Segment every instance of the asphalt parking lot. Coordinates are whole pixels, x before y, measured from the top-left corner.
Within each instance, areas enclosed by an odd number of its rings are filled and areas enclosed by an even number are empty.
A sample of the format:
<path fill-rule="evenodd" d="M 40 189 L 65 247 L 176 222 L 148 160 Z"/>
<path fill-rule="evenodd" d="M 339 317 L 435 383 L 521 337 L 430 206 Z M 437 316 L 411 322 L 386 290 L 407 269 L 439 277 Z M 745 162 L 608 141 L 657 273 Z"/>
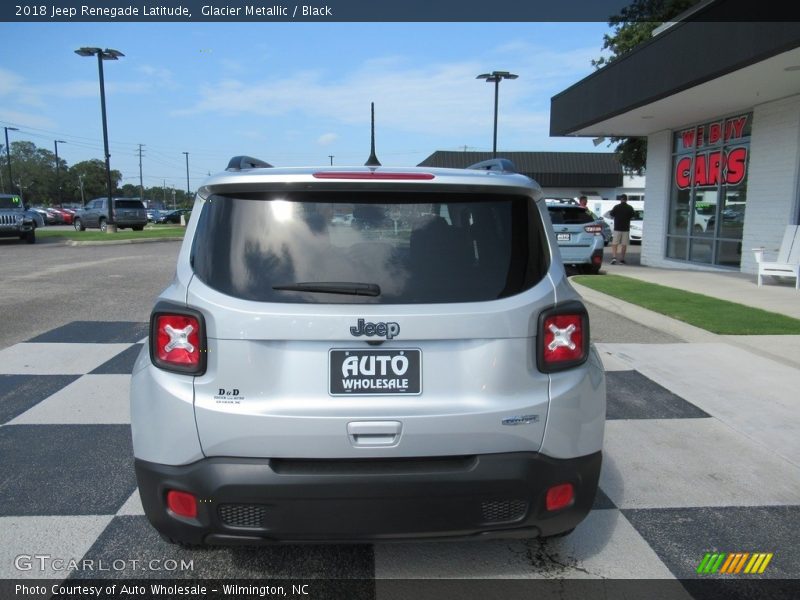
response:
<path fill-rule="evenodd" d="M 592 334 L 608 371 L 608 415 L 601 488 L 590 516 L 568 537 L 550 541 L 520 540 L 467 543 L 432 543 L 185 549 L 163 543 L 143 516 L 132 468 L 128 402 L 129 370 L 145 339 L 147 318 L 155 297 L 172 279 L 179 244 L 172 241 L 130 245 L 71 247 L 56 243 L 0 245 L 0 299 L 6 318 L 0 332 L 0 536 L 0 578 L 182 578 L 363 579 L 376 581 L 407 578 L 610 579 L 703 579 L 696 570 L 706 553 L 772 553 L 771 562 L 763 574 L 740 576 L 744 592 L 755 579 L 800 580 L 800 453 L 793 439 L 797 432 L 796 371 L 723 344 L 690 344 L 590 304 Z M 19 556 L 40 555 L 121 563 L 119 569 L 80 571 L 58 569 L 51 563 L 20 569 Z M 167 560 L 191 562 L 192 569 L 141 569 L 141 565 L 164 565 Z M 368 597 L 382 597 L 380 585 L 368 588 Z M 764 372 L 775 382 L 768 390 L 761 385 Z"/>

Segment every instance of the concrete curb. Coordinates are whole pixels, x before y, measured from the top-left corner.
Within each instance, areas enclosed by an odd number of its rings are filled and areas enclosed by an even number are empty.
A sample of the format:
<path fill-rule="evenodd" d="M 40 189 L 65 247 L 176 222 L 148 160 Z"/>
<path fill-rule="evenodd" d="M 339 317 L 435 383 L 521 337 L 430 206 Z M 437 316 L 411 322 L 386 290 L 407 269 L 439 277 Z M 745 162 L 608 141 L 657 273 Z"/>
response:
<path fill-rule="evenodd" d="M 183 241 L 184 237 L 166 237 L 162 238 L 153 238 L 131 239 L 120 240 L 98 241 L 76 241 L 68 239 L 63 242 L 67 245 L 72 247 L 79 246 L 112 245 L 117 245 L 160 242 Z"/>
<path fill-rule="evenodd" d="M 721 336 L 650 310 L 597 291 L 582 285 L 570 279 L 571 284 L 587 301 L 609 311 L 622 316 L 640 324 L 673 336 L 687 342 L 719 342 Z"/>
<path fill-rule="evenodd" d="M 739 336 L 719 335 L 688 324 L 586 287 L 569 279 L 572 285 L 586 301 L 645 326 L 673 336 L 688 343 L 724 343 L 793 368 L 800 368 L 800 356 L 797 351 L 800 347 L 800 336 L 793 335 L 779 336 Z"/>

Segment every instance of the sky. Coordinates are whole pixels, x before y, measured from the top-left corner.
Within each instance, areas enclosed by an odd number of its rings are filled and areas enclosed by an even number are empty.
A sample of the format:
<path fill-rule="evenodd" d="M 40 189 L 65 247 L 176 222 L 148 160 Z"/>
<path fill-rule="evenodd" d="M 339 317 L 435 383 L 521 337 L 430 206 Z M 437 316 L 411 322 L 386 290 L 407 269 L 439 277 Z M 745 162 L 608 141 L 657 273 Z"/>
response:
<path fill-rule="evenodd" d="M 143 144 L 142 168 L 145 186 L 164 185 L 186 190 L 185 152 L 189 153 L 190 190 L 195 190 L 209 174 L 223 171 L 232 156 L 246 154 L 279 166 L 327 165 L 332 158 L 335 165 L 362 165 L 369 155 L 370 102 L 376 102 L 377 156 L 385 166 L 415 166 L 436 150 L 491 150 L 495 86 L 475 78 L 493 70 L 511 71 L 520 77 L 500 83 L 498 151 L 610 151 L 604 144 L 596 148 L 588 138 L 549 138 L 549 99 L 594 71 L 590 61 L 600 56 L 607 23 L 0 23 L 4 49 L 0 55 L 0 126 L 20 128 L 9 132 L 9 142 L 28 140 L 52 151 L 57 138 L 59 155 L 70 164 L 104 156 L 97 61 L 74 54 L 76 47 L 89 46 L 117 49 L 126 55 L 118 61 L 104 61 L 111 167 L 123 173 L 123 183 L 139 184 L 139 144 Z"/>

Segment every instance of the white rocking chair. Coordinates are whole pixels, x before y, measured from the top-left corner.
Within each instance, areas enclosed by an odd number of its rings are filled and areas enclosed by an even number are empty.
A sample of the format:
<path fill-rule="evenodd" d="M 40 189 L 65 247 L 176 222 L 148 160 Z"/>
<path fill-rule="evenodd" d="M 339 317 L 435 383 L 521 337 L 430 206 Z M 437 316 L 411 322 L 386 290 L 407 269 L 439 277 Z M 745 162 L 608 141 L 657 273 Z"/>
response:
<path fill-rule="evenodd" d="M 800 225 L 790 225 L 786 228 L 777 257 L 775 261 L 764 261 L 764 248 L 754 248 L 755 259 L 758 266 L 758 286 L 762 287 L 762 276 L 767 275 L 785 277 L 793 277 L 796 283 L 795 287 L 800 291 Z"/>

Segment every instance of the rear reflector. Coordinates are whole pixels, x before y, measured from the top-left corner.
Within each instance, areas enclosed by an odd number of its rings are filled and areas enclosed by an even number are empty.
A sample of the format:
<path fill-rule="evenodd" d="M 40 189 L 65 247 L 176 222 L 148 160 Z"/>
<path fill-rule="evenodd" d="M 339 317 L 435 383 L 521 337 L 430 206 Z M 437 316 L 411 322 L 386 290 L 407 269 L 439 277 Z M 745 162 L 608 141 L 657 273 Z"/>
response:
<path fill-rule="evenodd" d="M 548 489 L 546 496 L 546 511 L 554 511 L 562 509 L 572 505 L 574 502 L 574 486 L 570 483 L 553 486 Z"/>
<path fill-rule="evenodd" d="M 560 306 L 543 312 L 539 318 L 539 329 L 537 339 L 537 365 L 542 372 L 554 372 L 580 365 L 588 359 L 589 347 L 589 327 L 588 316 L 585 308 L 581 303 L 572 301 Z"/>
<path fill-rule="evenodd" d="M 158 303 L 151 317 L 149 342 L 151 360 L 155 366 L 170 371 L 198 375 L 206 371 L 206 343 L 204 319 L 198 311 L 165 303 Z"/>
<path fill-rule="evenodd" d="M 431 180 L 435 178 L 434 174 L 426 173 L 392 172 L 366 171 L 349 172 L 327 171 L 313 173 L 313 177 L 319 179 L 339 179 L 384 180 Z"/>
<path fill-rule="evenodd" d="M 170 490 L 167 494 L 167 508 L 178 516 L 189 518 L 197 518 L 197 504 L 195 496 L 189 493 L 174 490 Z"/>

